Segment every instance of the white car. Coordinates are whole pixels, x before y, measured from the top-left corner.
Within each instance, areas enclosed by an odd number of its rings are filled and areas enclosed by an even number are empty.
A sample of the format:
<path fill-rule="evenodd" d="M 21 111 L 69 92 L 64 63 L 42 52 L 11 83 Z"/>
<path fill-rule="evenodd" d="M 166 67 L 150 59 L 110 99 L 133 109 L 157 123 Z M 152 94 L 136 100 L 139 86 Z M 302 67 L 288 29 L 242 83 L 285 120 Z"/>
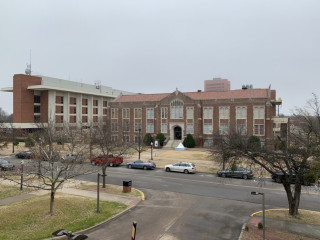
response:
<path fill-rule="evenodd" d="M 170 164 L 165 166 L 164 169 L 164 170 L 168 172 L 172 171 L 188 173 L 194 173 L 196 172 L 196 168 L 194 164 L 193 163 L 185 162 L 178 162 L 180 163 Z"/>

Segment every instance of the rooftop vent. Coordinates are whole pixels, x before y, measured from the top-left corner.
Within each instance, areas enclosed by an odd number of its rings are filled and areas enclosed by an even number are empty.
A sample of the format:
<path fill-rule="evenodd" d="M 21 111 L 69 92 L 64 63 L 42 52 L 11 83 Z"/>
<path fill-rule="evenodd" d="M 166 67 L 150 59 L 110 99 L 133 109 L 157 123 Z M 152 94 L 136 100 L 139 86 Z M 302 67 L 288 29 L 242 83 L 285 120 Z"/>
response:
<path fill-rule="evenodd" d="M 242 88 L 243 90 L 248 89 L 253 89 L 253 85 L 251 83 L 250 85 L 248 84 L 244 85 L 242 85 Z"/>
<path fill-rule="evenodd" d="M 202 92 L 202 90 L 197 90 L 197 92 Z"/>

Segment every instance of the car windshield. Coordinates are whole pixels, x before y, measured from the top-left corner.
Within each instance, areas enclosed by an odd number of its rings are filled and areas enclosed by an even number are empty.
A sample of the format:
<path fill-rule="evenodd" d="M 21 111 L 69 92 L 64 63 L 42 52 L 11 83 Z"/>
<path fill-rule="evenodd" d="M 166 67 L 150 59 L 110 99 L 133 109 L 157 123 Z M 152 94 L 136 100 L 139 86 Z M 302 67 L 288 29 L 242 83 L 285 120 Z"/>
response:
<path fill-rule="evenodd" d="M 8 164 L 10 163 L 6 160 L 1 160 L 1 164 Z"/>

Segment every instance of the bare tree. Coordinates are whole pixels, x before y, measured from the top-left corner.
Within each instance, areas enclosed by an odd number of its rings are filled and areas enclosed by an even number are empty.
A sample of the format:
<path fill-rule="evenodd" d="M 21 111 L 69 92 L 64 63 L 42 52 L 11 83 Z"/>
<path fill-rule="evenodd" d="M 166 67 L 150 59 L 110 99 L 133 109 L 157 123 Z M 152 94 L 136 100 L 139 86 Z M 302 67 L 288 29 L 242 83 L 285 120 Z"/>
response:
<path fill-rule="evenodd" d="M 114 125 L 115 129 L 111 129 L 111 126 L 110 121 L 106 121 L 108 122 L 100 122 L 95 130 L 95 139 L 98 143 L 98 147 L 101 151 L 104 156 L 106 156 L 106 161 L 104 161 L 101 165 L 102 169 L 103 183 L 102 185 L 104 189 L 106 186 L 106 170 L 108 166 L 109 162 L 108 161 L 108 156 L 111 155 L 114 157 L 120 157 L 124 155 L 131 146 L 131 145 L 128 140 L 127 142 L 126 135 L 121 131 L 117 131 L 120 130 L 120 129 L 118 125 Z"/>
<path fill-rule="evenodd" d="M 217 149 L 222 153 L 227 152 L 227 159 L 237 156 L 242 156 L 263 168 L 272 175 L 277 175 L 280 171 L 283 175 L 282 183 L 286 192 L 289 208 L 289 214 L 293 216 L 298 215 L 302 186 L 306 181 L 305 177 L 309 170 L 311 165 L 320 161 L 320 147 L 319 143 L 320 135 L 320 111 L 318 98 L 315 94 L 313 99 L 309 101 L 305 108 L 296 108 L 293 118 L 296 127 L 290 130 L 290 144 L 280 138 L 275 139 L 273 143 L 276 148 L 272 149 L 265 147 L 261 147 L 259 138 L 253 136 L 249 138 L 234 133 L 229 139 L 232 138 L 232 141 L 224 141 L 223 147 L 216 145 Z M 295 184 L 292 186 L 292 181 Z"/>
<path fill-rule="evenodd" d="M 23 174 L 25 179 L 23 184 L 26 186 L 50 191 L 50 214 L 54 215 L 55 192 L 69 179 L 71 179 L 77 176 L 93 172 L 92 168 L 86 164 L 83 163 L 84 158 L 87 154 L 85 150 L 86 146 L 79 129 L 70 129 L 67 125 L 61 126 L 51 123 L 47 124 L 39 124 L 39 131 L 29 135 L 34 143 L 34 147 L 31 148 L 34 154 L 34 158 L 33 165 L 26 168 Z M 60 143 L 62 132 L 65 137 L 64 141 L 67 142 L 68 150 L 64 152 L 62 146 Z"/>

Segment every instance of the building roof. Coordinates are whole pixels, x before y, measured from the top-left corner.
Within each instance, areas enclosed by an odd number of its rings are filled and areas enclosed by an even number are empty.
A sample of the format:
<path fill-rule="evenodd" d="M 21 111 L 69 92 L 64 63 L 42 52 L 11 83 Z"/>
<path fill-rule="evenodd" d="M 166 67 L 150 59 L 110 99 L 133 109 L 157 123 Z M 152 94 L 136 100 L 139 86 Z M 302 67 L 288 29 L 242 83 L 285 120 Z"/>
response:
<path fill-rule="evenodd" d="M 189 97 L 195 100 L 200 100 L 223 99 L 236 99 L 253 98 L 257 99 L 258 98 L 268 98 L 268 89 L 242 89 L 238 90 L 233 90 L 222 92 L 188 92 L 182 93 Z M 123 95 L 118 98 L 115 102 L 132 102 L 155 101 L 160 101 L 171 94 L 172 93 L 161 93 L 159 94 L 147 94 L 127 95 Z"/>

